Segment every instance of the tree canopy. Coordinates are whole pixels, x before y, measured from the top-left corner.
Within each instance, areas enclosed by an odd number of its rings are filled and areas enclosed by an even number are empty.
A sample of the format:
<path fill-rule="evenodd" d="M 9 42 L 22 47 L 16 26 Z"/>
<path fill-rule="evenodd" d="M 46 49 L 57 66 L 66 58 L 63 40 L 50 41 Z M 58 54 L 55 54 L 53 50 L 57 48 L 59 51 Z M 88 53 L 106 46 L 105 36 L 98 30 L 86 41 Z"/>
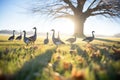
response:
<path fill-rule="evenodd" d="M 82 14 L 83 14 L 83 13 L 87 15 L 85 16 L 91 16 L 102 15 L 106 17 L 120 17 L 120 0 L 50 0 L 46 1 L 42 0 L 38 0 L 31 8 L 31 11 L 34 13 L 41 13 L 43 16 L 43 14 L 48 15 L 55 18 L 62 17 L 73 17 L 74 13 L 77 11 Z"/>
<path fill-rule="evenodd" d="M 38 2 L 34 4 L 31 8 L 31 11 L 34 13 L 41 13 L 43 15 L 48 15 L 52 17 L 53 18 L 62 18 L 60 17 L 71 18 L 73 20 L 75 25 L 74 30 L 74 34 L 78 36 L 84 36 L 84 24 L 87 18 L 91 16 L 94 16 L 101 15 L 108 18 L 113 17 L 113 18 L 118 17 L 120 17 L 120 0 L 50 0 L 46 1 L 42 0 L 43 1 L 38 0 Z"/>

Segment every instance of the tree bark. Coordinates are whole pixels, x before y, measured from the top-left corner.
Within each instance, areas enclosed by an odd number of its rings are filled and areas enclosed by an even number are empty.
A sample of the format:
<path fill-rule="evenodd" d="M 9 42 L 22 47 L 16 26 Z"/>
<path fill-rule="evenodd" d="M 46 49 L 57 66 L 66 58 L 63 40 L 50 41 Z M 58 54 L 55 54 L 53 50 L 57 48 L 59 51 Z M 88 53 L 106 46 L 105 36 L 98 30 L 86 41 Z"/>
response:
<path fill-rule="evenodd" d="M 74 22 L 75 22 L 74 31 L 74 35 L 76 35 L 78 37 L 84 37 L 85 36 L 84 33 L 84 25 L 86 18 L 80 17 L 81 16 L 76 16 Z"/>

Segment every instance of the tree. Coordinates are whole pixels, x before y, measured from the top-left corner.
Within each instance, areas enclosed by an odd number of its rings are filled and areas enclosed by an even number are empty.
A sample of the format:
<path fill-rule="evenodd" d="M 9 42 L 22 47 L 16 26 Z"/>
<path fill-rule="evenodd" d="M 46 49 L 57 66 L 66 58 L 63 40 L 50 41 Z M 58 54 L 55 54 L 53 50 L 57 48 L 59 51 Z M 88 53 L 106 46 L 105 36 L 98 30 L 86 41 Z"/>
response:
<path fill-rule="evenodd" d="M 120 17 L 120 0 L 49 0 L 45 2 L 43 1 L 45 0 L 41 0 L 43 2 L 38 1 L 40 2 L 36 4 L 31 8 L 32 12 L 36 13 L 40 12 L 40 13 L 49 15 L 54 18 L 59 18 L 63 17 L 70 18 L 74 21 L 75 25 L 74 30 L 74 34 L 78 36 L 84 36 L 84 24 L 88 17 L 93 16 L 101 15 L 108 18 L 113 17 Z"/>

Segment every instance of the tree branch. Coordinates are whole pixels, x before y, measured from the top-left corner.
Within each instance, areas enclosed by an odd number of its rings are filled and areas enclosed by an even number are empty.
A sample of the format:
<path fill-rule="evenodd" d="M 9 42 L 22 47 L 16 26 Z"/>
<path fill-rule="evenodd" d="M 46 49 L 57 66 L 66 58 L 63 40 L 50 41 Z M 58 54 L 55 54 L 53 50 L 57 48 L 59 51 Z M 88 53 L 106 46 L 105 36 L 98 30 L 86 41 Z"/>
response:
<path fill-rule="evenodd" d="M 117 14 L 111 12 L 103 11 L 105 12 L 100 12 L 91 14 L 91 16 L 101 15 L 105 15 L 106 14 L 112 16 L 116 16 Z"/>
<path fill-rule="evenodd" d="M 81 13 L 83 10 L 84 5 L 86 1 L 86 0 L 77 0 L 77 8 Z"/>
<path fill-rule="evenodd" d="M 89 6 L 88 9 L 90 9 L 90 7 L 98 0 L 94 0 Z"/>
<path fill-rule="evenodd" d="M 112 8 L 112 6 L 106 4 L 105 6 L 104 4 L 102 5 L 99 4 L 103 1 L 101 0 L 96 7 L 91 9 L 91 8 L 86 11 L 87 13 L 91 14 L 92 12 L 99 11 L 108 10 Z"/>
<path fill-rule="evenodd" d="M 71 0 L 63 0 L 65 3 L 69 5 L 69 6 L 72 10 L 73 11 L 75 12 L 76 8 L 74 6 L 70 1 Z"/>
<path fill-rule="evenodd" d="M 70 15 L 70 13 L 69 12 L 59 11 L 55 11 L 55 12 L 51 14 L 54 16 L 58 14 L 65 15 Z"/>
<path fill-rule="evenodd" d="M 69 9 L 71 7 L 67 6 L 62 6 L 58 8 L 55 10 L 61 11 L 59 10 Z"/>

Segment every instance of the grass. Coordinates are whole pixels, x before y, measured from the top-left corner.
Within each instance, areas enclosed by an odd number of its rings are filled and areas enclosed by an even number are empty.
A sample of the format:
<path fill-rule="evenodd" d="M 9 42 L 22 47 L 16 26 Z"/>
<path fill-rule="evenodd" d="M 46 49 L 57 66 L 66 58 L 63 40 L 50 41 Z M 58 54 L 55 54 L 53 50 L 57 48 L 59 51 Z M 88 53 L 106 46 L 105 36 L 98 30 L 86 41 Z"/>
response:
<path fill-rule="evenodd" d="M 118 43 L 116 42 L 120 40 L 120 38 L 97 38 L 90 44 L 86 44 L 86 42 L 83 42 L 81 38 L 78 38 L 76 42 L 72 45 L 69 44 L 61 45 L 57 48 L 56 47 L 50 40 L 50 43 L 48 45 L 44 45 L 43 42 L 44 39 L 39 37 L 35 43 L 35 45 L 31 45 L 27 46 L 25 44 L 22 40 L 20 41 L 8 41 L 8 36 L 4 36 L 0 35 L 0 80 L 2 79 L 11 80 L 118 80 L 120 75 L 120 59 L 112 56 L 117 54 L 112 50 L 112 45 L 120 46 L 120 44 L 116 44 Z M 119 56 L 120 56 L 120 55 L 116 55 Z"/>

